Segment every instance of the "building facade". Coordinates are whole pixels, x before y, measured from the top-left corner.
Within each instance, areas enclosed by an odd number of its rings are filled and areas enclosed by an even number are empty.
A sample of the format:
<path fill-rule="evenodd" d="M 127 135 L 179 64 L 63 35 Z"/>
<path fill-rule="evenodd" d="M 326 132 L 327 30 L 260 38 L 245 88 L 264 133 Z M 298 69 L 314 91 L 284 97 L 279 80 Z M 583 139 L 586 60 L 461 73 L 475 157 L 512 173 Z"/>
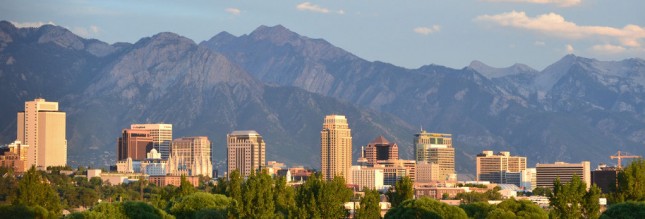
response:
<path fill-rule="evenodd" d="M 542 164 L 538 163 L 536 166 L 537 182 L 537 187 L 553 188 L 553 184 L 557 177 L 562 184 L 570 182 L 574 175 L 580 177 L 581 181 L 586 183 L 587 189 L 589 189 L 591 185 L 590 166 L 590 161 L 584 161 L 580 163 L 573 163 L 557 162 L 550 164 Z"/>
<path fill-rule="evenodd" d="M 423 183 L 427 183 L 436 181 L 440 181 L 442 180 L 439 176 L 440 169 L 438 164 L 434 163 L 429 163 L 425 161 L 421 161 L 416 163 L 416 180 L 415 182 Z"/>
<path fill-rule="evenodd" d="M 172 130 L 172 124 L 163 124 L 132 124 L 130 129 L 135 130 L 148 131 L 150 136 L 152 139 L 153 143 L 152 147 L 156 149 L 161 155 L 162 159 L 168 159 L 170 152 L 170 146 L 173 139 Z M 144 152 L 144 155 L 148 152 Z"/>
<path fill-rule="evenodd" d="M 417 162 L 424 161 L 430 163 L 434 163 L 439 165 L 439 178 L 442 180 L 456 180 L 455 167 L 455 163 L 454 158 L 455 154 L 452 142 L 452 134 L 431 133 L 421 130 L 421 132 L 415 135 L 414 141 L 415 157 Z"/>
<path fill-rule="evenodd" d="M 266 146 L 265 142 L 260 134 L 253 130 L 247 130 L 243 131 L 234 131 L 227 135 L 227 165 L 228 174 L 237 169 L 240 173 L 242 177 L 248 177 L 253 171 L 257 171 L 266 166 Z"/>
<path fill-rule="evenodd" d="M 364 153 L 367 160 L 367 165 L 375 165 L 378 161 L 395 160 L 399 160 L 398 151 L 398 145 L 395 143 L 391 143 L 386 139 L 382 136 L 379 136 L 369 143 L 365 149 Z"/>
<path fill-rule="evenodd" d="M 17 140 L 5 147 L 0 147 L 0 166 L 9 168 L 13 169 L 14 173 L 19 173 L 26 172 L 30 166 L 27 166 L 26 160 L 28 155 L 28 148 L 29 146 Z"/>
<path fill-rule="evenodd" d="M 351 184 L 352 180 L 351 168 L 352 164 L 352 142 L 351 129 L 350 129 L 346 118 L 342 115 L 329 115 L 325 117 L 321 133 L 321 170 L 323 179 L 330 180 L 337 176 L 345 177 L 346 183 Z"/>
<path fill-rule="evenodd" d="M 126 160 L 124 159 L 130 158 L 134 160 L 146 160 L 146 154 L 153 149 L 153 137 L 150 135 L 151 131 L 149 130 L 143 130 L 123 129 L 121 135 L 117 141 L 117 161 Z"/>
<path fill-rule="evenodd" d="M 605 165 L 599 165 L 596 170 L 591 171 L 591 182 L 599 187 L 603 193 L 607 194 L 612 192 L 616 192 L 617 186 L 617 178 L 619 171 L 616 167 L 609 167 Z"/>
<path fill-rule="evenodd" d="M 491 151 L 484 151 L 476 156 L 476 181 L 488 181 L 492 183 L 503 184 L 512 184 L 520 186 L 520 172 L 526 169 L 526 157 L 515 156 L 511 156 L 509 152 L 505 151 L 495 154 Z"/>
<path fill-rule="evenodd" d="M 171 149 L 171 153 L 168 159 L 168 165 L 167 170 L 170 175 L 178 176 L 182 175 L 191 176 L 196 176 L 200 175 L 212 177 L 211 144 L 207 136 L 197 136 L 195 137 L 185 137 L 176 139 L 172 141 Z"/>
<path fill-rule="evenodd" d="M 34 100 L 25 102 L 25 108 L 23 112 L 18 112 L 17 117 L 17 140 L 29 146 L 26 159 L 28 168 L 33 165 L 38 167 L 59 166 L 65 166 L 67 162 L 66 117 L 66 113 L 59 110 L 58 102 L 48 102 L 44 99 L 38 98 Z"/>
<path fill-rule="evenodd" d="M 383 188 L 384 176 L 383 169 L 379 168 L 360 166 L 352 166 L 352 176 L 353 182 L 361 191 L 365 188 L 371 189 L 375 189 L 379 190 Z"/>

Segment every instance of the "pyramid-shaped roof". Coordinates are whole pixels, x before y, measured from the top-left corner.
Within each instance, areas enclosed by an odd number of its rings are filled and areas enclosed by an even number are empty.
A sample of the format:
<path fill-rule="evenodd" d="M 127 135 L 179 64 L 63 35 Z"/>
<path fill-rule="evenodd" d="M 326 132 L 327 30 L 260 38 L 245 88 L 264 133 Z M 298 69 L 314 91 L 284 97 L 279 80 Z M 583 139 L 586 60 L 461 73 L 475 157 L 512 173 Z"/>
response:
<path fill-rule="evenodd" d="M 390 144 L 390 142 L 381 135 L 382 136 L 379 136 L 373 140 L 370 144 L 375 145 Z"/>

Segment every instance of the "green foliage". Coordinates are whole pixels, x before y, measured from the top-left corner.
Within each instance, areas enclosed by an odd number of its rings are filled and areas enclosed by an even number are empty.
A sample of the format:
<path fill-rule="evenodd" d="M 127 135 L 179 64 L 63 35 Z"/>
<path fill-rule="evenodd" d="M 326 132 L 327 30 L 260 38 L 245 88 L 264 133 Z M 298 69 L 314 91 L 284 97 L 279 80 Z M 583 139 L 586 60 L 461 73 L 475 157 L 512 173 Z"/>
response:
<path fill-rule="evenodd" d="M 181 186 L 177 187 L 176 194 L 178 196 L 182 196 L 189 195 L 195 192 L 196 190 L 192 184 L 187 180 L 185 175 L 182 175 L 180 180 L 180 185 Z"/>
<path fill-rule="evenodd" d="M 296 212 L 294 212 L 294 217 L 301 218 L 344 218 L 347 214 L 343 204 L 348 201 L 349 201 L 352 196 L 353 192 L 345 186 L 345 182 L 344 178 L 337 176 L 331 181 L 326 182 L 321 179 L 321 175 L 318 173 L 312 175 L 303 185 L 298 188 L 296 198 L 296 205 L 298 208 Z"/>
<path fill-rule="evenodd" d="M 640 202 L 629 201 L 621 203 L 612 205 L 601 215 L 600 219 L 636 219 L 645 218 L 645 202 Z"/>
<path fill-rule="evenodd" d="M 641 159 L 637 159 L 632 162 L 629 166 L 619 172 L 617 177 L 618 183 L 618 188 L 613 200 L 614 202 L 633 201 L 645 201 L 645 181 L 645 160 Z"/>
<path fill-rule="evenodd" d="M 475 191 L 458 193 L 455 197 L 454 199 L 459 200 L 461 200 L 462 203 L 467 204 L 477 202 L 485 202 L 489 200 L 501 200 L 503 196 L 499 193 L 500 187 L 496 187 L 491 190 L 489 190 L 483 193 L 477 192 Z"/>
<path fill-rule="evenodd" d="M 0 208 L 0 218 L 8 219 L 17 218 L 15 219 L 28 218 L 58 218 L 57 214 L 53 213 L 42 207 L 37 205 L 33 206 L 17 205 L 2 205 Z"/>
<path fill-rule="evenodd" d="M 418 199 L 410 199 L 403 202 L 398 206 L 390 209 L 385 216 L 386 219 L 389 218 L 448 218 L 457 219 L 461 218 L 465 219 L 468 218 L 467 214 L 461 208 L 449 205 L 426 197 L 423 197 Z"/>
<path fill-rule="evenodd" d="M 550 205 L 552 209 L 551 213 L 553 217 L 560 218 L 578 218 L 582 217 L 591 218 L 597 218 L 599 214 L 599 200 L 598 200 L 600 192 L 598 188 L 594 186 L 588 193 L 586 190 L 586 183 L 582 182 L 578 176 L 573 176 L 571 182 L 562 185 L 558 177 L 555 181 L 552 195 L 549 197 Z"/>
<path fill-rule="evenodd" d="M 532 192 L 533 195 L 542 196 L 551 196 L 552 194 L 552 190 L 548 188 L 544 187 L 536 187 Z"/>
<path fill-rule="evenodd" d="M 291 187 L 286 184 L 286 177 L 278 177 L 274 179 L 274 199 L 276 216 L 284 218 L 288 218 L 293 212 L 296 206 L 295 201 L 295 190 Z"/>
<path fill-rule="evenodd" d="M 60 199 L 56 191 L 48 183 L 45 177 L 43 177 L 33 166 L 23 175 L 18 184 L 17 198 L 13 203 L 17 205 L 34 206 L 40 206 L 56 214 L 60 214 L 62 207 L 60 203 Z"/>
<path fill-rule="evenodd" d="M 495 205 L 491 205 L 486 202 L 472 202 L 474 203 L 465 204 L 461 204 L 459 207 L 463 209 L 470 219 L 471 218 L 480 219 L 484 219 L 488 217 L 489 213 L 496 209 Z"/>
<path fill-rule="evenodd" d="M 17 194 L 18 185 L 18 181 L 14 176 L 13 170 L 9 168 L 5 167 L 0 167 L 0 203 L 10 203 L 16 198 Z"/>
<path fill-rule="evenodd" d="M 242 209 L 239 216 L 245 218 L 274 217 L 275 210 L 273 192 L 273 181 L 271 177 L 265 169 L 259 174 L 252 173 L 244 184 L 242 191 Z"/>
<path fill-rule="evenodd" d="M 497 205 L 491 205 L 486 202 L 478 202 L 460 205 L 460 208 L 464 209 L 464 210 L 470 218 L 481 219 L 485 219 L 498 218 L 502 219 L 507 218 L 521 218 L 544 219 L 548 219 L 548 213 L 537 205 L 527 200 L 522 200 L 508 199 Z"/>
<path fill-rule="evenodd" d="M 368 219 L 381 218 L 380 211 L 381 213 L 380 204 L 379 206 L 380 199 L 380 195 L 378 191 L 366 188 L 364 191 L 365 195 L 360 202 L 360 208 L 356 210 L 356 219 Z"/>
<path fill-rule="evenodd" d="M 171 215 L 169 215 L 164 211 L 144 202 L 132 201 L 125 201 L 127 202 L 103 203 L 99 204 L 86 211 L 68 215 L 66 218 L 81 218 L 104 219 L 118 219 L 141 218 L 157 219 L 175 218 Z"/>
<path fill-rule="evenodd" d="M 198 212 L 209 209 L 214 210 L 221 213 L 226 211 L 226 208 L 231 204 L 231 199 L 223 195 L 217 194 L 213 194 L 202 192 L 197 192 L 192 194 L 180 197 L 172 203 L 169 212 L 174 215 L 178 218 L 194 218 Z"/>
<path fill-rule="evenodd" d="M 397 206 L 401 203 L 406 200 L 411 199 L 414 197 L 414 191 L 413 184 L 411 180 L 408 176 L 405 176 L 398 180 L 393 188 L 391 187 L 386 194 L 393 208 Z"/>

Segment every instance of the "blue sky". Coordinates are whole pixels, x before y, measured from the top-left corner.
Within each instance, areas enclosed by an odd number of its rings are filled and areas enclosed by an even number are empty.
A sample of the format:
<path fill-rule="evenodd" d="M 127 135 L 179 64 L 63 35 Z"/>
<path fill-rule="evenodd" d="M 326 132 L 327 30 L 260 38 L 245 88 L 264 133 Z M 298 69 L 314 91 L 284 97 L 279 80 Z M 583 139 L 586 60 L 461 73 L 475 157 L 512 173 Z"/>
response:
<path fill-rule="evenodd" d="M 371 61 L 377 60 L 409 68 L 417 68 L 423 65 L 436 64 L 456 68 L 467 66 L 473 60 L 479 60 L 495 67 L 505 67 L 517 63 L 523 63 L 540 70 L 569 53 L 601 60 L 619 60 L 632 57 L 645 58 L 645 0 L 468 0 L 364 1 L 189 1 L 87 1 L 83 0 L 37 1 L 16 1 L 4 1 L 0 6 L 0 19 L 10 21 L 20 27 L 35 26 L 50 23 L 68 28 L 73 32 L 86 38 L 95 38 L 109 43 L 120 42 L 135 42 L 141 38 L 168 31 L 188 37 L 198 43 L 224 31 L 237 35 L 248 34 L 260 25 L 272 26 L 280 24 L 299 34 L 314 38 L 321 38 L 356 55 Z"/>

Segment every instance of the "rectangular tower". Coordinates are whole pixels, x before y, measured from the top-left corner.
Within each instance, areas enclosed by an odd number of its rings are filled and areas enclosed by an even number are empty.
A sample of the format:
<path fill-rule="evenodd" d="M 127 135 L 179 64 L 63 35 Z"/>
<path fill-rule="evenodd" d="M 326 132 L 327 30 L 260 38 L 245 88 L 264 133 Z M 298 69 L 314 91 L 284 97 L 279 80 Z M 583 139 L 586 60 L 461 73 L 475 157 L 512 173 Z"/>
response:
<path fill-rule="evenodd" d="M 266 166 L 266 146 L 262 136 L 254 130 L 247 130 L 243 131 L 234 131 L 227 135 L 227 170 L 229 175 L 235 168 L 239 171 L 242 177 L 248 177 L 252 171 L 259 171 L 262 167 Z"/>
<path fill-rule="evenodd" d="M 323 179 L 330 180 L 337 176 L 345 177 L 346 183 L 350 184 L 353 182 L 351 178 L 352 154 L 352 144 L 351 129 L 350 129 L 346 118 L 342 115 L 329 115 L 325 117 L 321 134 L 321 170 Z"/>
<path fill-rule="evenodd" d="M 211 144 L 207 136 L 198 136 L 196 137 L 185 137 L 176 139 L 172 141 L 171 154 L 168 159 L 168 172 L 172 175 L 178 176 L 179 175 L 196 176 L 200 175 L 212 177 Z"/>
<path fill-rule="evenodd" d="M 497 154 L 493 154 L 493 151 L 484 151 L 476 156 L 476 181 L 489 181 L 492 183 L 505 184 L 509 184 L 505 178 L 506 173 L 510 172 L 514 173 L 518 173 L 526 169 L 526 157 L 514 156 L 510 156 L 510 152 L 503 151 Z M 517 184 L 519 187 L 519 180 Z"/>
<path fill-rule="evenodd" d="M 550 164 L 542 164 L 538 163 L 536 166 L 537 182 L 537 187 L 542 187 L 553 188 L 553 184 L 557 177 L 562 184 L 570 182 L 574 175 L 580 178 L 582 182 L 586 182 L 586 188 L 589 189 L 591 185 L 591 180 L 590 161 L 584 161 L 580 163 L 573 163 L 557 162 Z"/>
<path fill-rule="evenodd" d="M 34 100 L 25 102 L 25 108 L 24 112 L 18 112 L 17 117 L 17 139 L 24 144 L 29 145 L 27 153 L 27 158 L 26 162 L 28 167 L 35 165 L 39 167 L 58 166 L 65 166 L 67 161 L 66 119 L 66 113 L 58 110 L 58 102 L 46 102 L 45 99 L 39 98 Z"/>
<path fill-rule="evenodd" d="M 170 151 L 170 145 L 172 141 L 172 124 L 132 124 L 131 127 L 132 130 L 146 130 L 150 131 L 150 135 L 153 139 L 153 146 L 161 155 L 162 159 L 167 159 L 169 155 Z"/>
<path fill-rule="evenodd" d="M 431 133 L 421 130 L 421 133 L 415 134 L 414 143 L 416 162 L 424 161 L 430 163 L 434 163 L 439 165 L 439 172 L 438 177 L 442 180 L 456 180 L 455 167 L 455 163 L 454 158 L 455 154 L 452 142 L 452 138 L 451 134 Z"/>
<path fill-rule="evenodd" d="M 117 145 L 117 161 L 126 160 L 129 156 L 133 160 L 139 160 L 137 161 L 145 160 L 147 154 L 153 147 L 153 139 L 150 134 L 150 130 L 141 130 L 123 129 L 122 136 L 118 138 Z"/>

